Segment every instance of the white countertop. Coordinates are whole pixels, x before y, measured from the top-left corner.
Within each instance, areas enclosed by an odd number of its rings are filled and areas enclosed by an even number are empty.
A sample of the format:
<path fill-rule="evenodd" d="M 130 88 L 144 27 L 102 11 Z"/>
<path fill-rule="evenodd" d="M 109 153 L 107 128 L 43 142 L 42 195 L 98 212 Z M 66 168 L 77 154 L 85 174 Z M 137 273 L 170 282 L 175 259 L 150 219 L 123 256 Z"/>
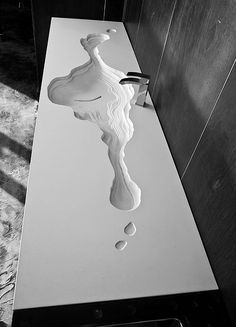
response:
<path fill-rule="evenodd" d="M 75 67 L 85 63 L 88 59 L 87 54 L 81 46 L 79 40 L 91 33 L 104 33 L 109 28 L 115 28 L 118 32 L 110 34 L 111 39 L 102 44 L 99 49 L 103 60 L 110 66 L 124 72 L 140 70 L 122 22 L 115 22 L 53 18 L 51 25 L 39 105 L 39 111 L 34 140 L 26 204 L 20 257 L 14 306 L 14 309 L 140 297 L 218 289 L 178 175 L 155 111 L 151 109 L 134 106 L 129 113 L 134 125 L 134 135 L 126 148 L 125 161 L 132 178 L 142 190 L 142 203 L 136 210 L 129 212 L 116 209 L 109 203 L 109 194 L 113 176 L 113 171 L 107 155 L 107 147 L 100 139 L 101 131 L 91 123 L 75 119 L 70 108 L 52 104 L 47 97 L 47 86 L 53 78 L 66 75 Z M 125 235 L 123 229 L 131 221 L 135 222 L 137 233 L 131 237 Z M 118 251 L 113 245 L 122 238 L 128 241 L 127 247 L 122 251 Z"/>

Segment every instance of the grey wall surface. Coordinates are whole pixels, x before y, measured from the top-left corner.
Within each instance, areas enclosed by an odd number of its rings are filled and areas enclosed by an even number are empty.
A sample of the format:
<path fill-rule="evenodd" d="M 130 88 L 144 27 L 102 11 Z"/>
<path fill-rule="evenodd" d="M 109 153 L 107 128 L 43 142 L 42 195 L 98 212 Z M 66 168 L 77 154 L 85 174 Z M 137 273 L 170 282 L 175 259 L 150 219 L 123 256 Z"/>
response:
<path fill-rule="evenodd" d="M 236 70 L 234 66 L 236 53 L 236 3 L 229 0 L 148 0 L 127 0 L 124 21 L 128 33 L 142 71 L 151 75 L 150 92 L 186 193 L 214 272 L 233 322 L 236 324 L 236 224 L 235 220 L 236 206 L 236 130 L 235 126 L 236 116 L 235 110 L 236 96 L 235 90 L 236 82 Z"/>

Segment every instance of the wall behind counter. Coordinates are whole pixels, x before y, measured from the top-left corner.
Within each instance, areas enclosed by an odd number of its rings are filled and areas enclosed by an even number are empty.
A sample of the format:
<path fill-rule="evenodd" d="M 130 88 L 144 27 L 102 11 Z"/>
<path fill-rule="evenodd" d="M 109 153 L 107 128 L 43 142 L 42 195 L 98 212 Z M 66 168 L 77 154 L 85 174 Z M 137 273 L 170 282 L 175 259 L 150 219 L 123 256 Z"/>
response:
<path fill-rule="evenodd" d="M 236 3 L 230 0 L 126 0 L 125 5 L 124 22 L 142 72 L 151 75 L 150 92 L 180 177 L 184 187 L 207 253 L 233 323 L 236 325 L 236 220 L 236 109 L 236 68 L 234 67 L 236 54 Z"/>

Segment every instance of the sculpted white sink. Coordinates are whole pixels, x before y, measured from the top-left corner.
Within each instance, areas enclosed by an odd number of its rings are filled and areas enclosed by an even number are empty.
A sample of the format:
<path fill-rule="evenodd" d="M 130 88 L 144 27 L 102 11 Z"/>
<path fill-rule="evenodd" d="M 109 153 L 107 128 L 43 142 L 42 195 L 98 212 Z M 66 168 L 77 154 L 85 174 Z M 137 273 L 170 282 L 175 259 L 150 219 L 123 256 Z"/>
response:
<path fill-rule="evenodd" d="M 75 68 L 66 77 L 58 77 L 52 80 L 48 87 L 48 96 L 51 101 L 56 104 L 67 106 L 72 108 L 76 118 L 83 120 L 87 120 L 96 124 L 103 132 L 101 139 L 108 147 L 108 155 L 114 170 L 114 178 L 110 193 L 110 201 L 112 205 L 121 210 L 134 210 L 139 206 L 141 199 L 141 190 L 131 178 L 123 159 L 126 144 L 132 137 L 134 128 L 129 116 L 129 112 L 131 107 L 130 102 L 134 94 L 134 88 L 130 85 L 120 85 L 118 81 L 127 76 L 122 72 L 114 69 L 105 64 L 99 54 L 97 46 L 110 38 L 107 34 L 89 34 L 87 37 L 80 40 L 81 44 L 88 53 L 90 60 L 85 64 Z M 88 134 L 83 137 L 89 137 Z"/>

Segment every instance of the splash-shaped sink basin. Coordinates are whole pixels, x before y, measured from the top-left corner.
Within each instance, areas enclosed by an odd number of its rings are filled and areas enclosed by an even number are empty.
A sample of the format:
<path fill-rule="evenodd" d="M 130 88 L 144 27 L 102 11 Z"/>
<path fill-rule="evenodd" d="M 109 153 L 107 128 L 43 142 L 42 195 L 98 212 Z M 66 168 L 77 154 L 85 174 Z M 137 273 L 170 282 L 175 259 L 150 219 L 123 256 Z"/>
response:
<path fill-rule="evenodd" d="M 64 77 L 58 77 L 52 80 L 48 87 L 48 96 L 51 101 L 56 104 L 67 106 L 72 108 L 76 118 L 83 120 L 87 120 L 94 123 L 102 130 L 103 134 L 101 140 L 108 145 L 108 155 L 114 170 L 114 178 L 110 193 L 110 201 L 112 205 L 121 210 L 133 210 L 139 206 L 141 199 L 141 190 L 131 178 L 124 162 L 124 152 L 126 144 L 132 137 L 134 129 L 131 121 L 129 117 L 129 112 L 131 107 L 130 102 L 134 94 L 133 86 L 129 85 L 121 85 L 118 81 L 127 76 L 122 72 L 114 69 L 105 64 L 99 54 L 97 47 L 99 44 L 109 39 L 109 36 L 105 34 L 89 34 L 87 37 L 80 40 L 81 44 L 88 54 L 90 58 L 88 62 L 80 66 L 73 69 L 70 74 Z"/>

